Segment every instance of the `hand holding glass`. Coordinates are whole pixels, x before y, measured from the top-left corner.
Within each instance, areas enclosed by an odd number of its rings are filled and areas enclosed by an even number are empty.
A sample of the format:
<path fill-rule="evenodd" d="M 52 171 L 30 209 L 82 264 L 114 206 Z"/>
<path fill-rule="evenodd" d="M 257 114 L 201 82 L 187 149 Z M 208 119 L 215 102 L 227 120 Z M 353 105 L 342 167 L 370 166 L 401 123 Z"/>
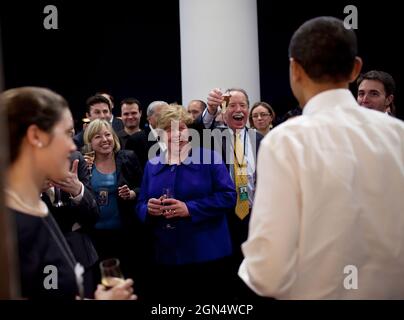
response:
<path fill-rule="evenodd" d="M 92 176 L 92 166 L 94 162 L 95 158 L 95 151 L 92 150 L 91 145 L 92 144 L 87 144 L 82 148 L 82 152 L 84 156 L 84 158 L 88 163 L 87 167 L 88 167 L 90 179 Z"/>
<path fill-rule="evenodd" d="M 121 271 L 120 267 L 120 263 L 119 259 L 115 258 L 110 258 L 112 259 L 103 260 L 100 264 L 101 275 L 102 279 L 101 282 L 107 289 L 111 289 L 111 288 L 124 282 L 124 277 Z"/>
<path fill-rule="evenodd" d="M 173 198 L 173 194 L 170 188 L 163 188 L 162 193 L 163 200 L 164 199 L 166 199 Z M 174 225 L 170 223 L 166 223 L 165 228 L 166 229 L 175 229 L 175 227 Z"/>
<path fill-rule="evenodd" d="M 60 207 L 64 206 L 64 204 L 61 198 L 61 191 L 59 187 L 54 187 L 55 196 L 55 200 L 53 204 L 51 204 L 55 207 Z"/>

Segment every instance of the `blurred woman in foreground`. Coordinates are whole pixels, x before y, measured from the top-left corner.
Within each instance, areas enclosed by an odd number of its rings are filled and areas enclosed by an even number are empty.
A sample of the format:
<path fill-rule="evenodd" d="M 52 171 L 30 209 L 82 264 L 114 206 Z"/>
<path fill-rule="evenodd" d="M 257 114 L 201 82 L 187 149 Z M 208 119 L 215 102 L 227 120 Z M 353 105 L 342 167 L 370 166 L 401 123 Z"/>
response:
<path fill-rule="evenodd" d="M 46 179 L 58 181 L 64 179 L 69 173 L 70 162 L 69 156 L 76 149 L 70 135 L 72 117 L 66 101 L 59 95 L 47 89 L 32 87 L 24 87 L 6 91 L 0 95 L 0 112 L 7 122 L 9 152 L 10 160 L 6 172 L 6 183 L 5 188 L 6 204 L 15 222 L 18 245 L 21 292 L 23 298 L 34 299 L 74 299 L 78 296 L 83 297 L 82 278 L 82 268 L 77 263 L 69 247 L 58 226 L 39 196 Z M 133 281 L 129 279 L 125 282 L 108 291 L 100 284 L 95 293 L 96 299 L 135 299 L 131 286 Z"/>

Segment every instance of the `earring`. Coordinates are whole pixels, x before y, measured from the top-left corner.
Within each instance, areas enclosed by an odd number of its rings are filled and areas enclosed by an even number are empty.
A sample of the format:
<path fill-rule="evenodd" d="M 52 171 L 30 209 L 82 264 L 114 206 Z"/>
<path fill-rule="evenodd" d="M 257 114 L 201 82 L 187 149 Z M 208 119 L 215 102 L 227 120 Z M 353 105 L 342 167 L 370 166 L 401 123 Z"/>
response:
<path fill-rule="evenodd" d="M 42 148 L 43 146 L 42 142 L 38 142 L 37 145 L 39 148 Z"/>

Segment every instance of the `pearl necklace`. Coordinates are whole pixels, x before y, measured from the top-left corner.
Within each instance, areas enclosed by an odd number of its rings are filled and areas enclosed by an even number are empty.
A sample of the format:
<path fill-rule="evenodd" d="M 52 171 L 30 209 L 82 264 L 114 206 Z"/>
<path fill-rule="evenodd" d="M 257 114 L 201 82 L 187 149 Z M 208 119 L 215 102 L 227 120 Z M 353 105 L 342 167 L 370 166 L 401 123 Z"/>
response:
<path fill-rule="evenodd" d="M 7 206 L 11 208 L 31 215 L 43 217 L 48 215 L 48 209 L 45 203 L 39 199 L 38 200 L 38 206 L 36 207 L 31 206 L 27 204 L 20 198 L 18 194 L 10 189 L 5 188 L 6 198 L 6 202 Z"/>

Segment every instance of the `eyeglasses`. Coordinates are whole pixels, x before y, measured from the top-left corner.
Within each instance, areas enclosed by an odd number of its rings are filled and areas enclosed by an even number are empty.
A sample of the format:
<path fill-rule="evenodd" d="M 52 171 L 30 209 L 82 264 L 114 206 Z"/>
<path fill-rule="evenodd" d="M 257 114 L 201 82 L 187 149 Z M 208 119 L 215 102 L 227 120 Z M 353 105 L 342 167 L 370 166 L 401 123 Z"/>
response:
<path fill-rule="evenodd" d="M 256 113 L 258 114 L 254 114 L 253 113 L 252 118 L 256 119 L 260 117 L 262 118 L 266 118 L 270 116 L 270 113 Z"/>

